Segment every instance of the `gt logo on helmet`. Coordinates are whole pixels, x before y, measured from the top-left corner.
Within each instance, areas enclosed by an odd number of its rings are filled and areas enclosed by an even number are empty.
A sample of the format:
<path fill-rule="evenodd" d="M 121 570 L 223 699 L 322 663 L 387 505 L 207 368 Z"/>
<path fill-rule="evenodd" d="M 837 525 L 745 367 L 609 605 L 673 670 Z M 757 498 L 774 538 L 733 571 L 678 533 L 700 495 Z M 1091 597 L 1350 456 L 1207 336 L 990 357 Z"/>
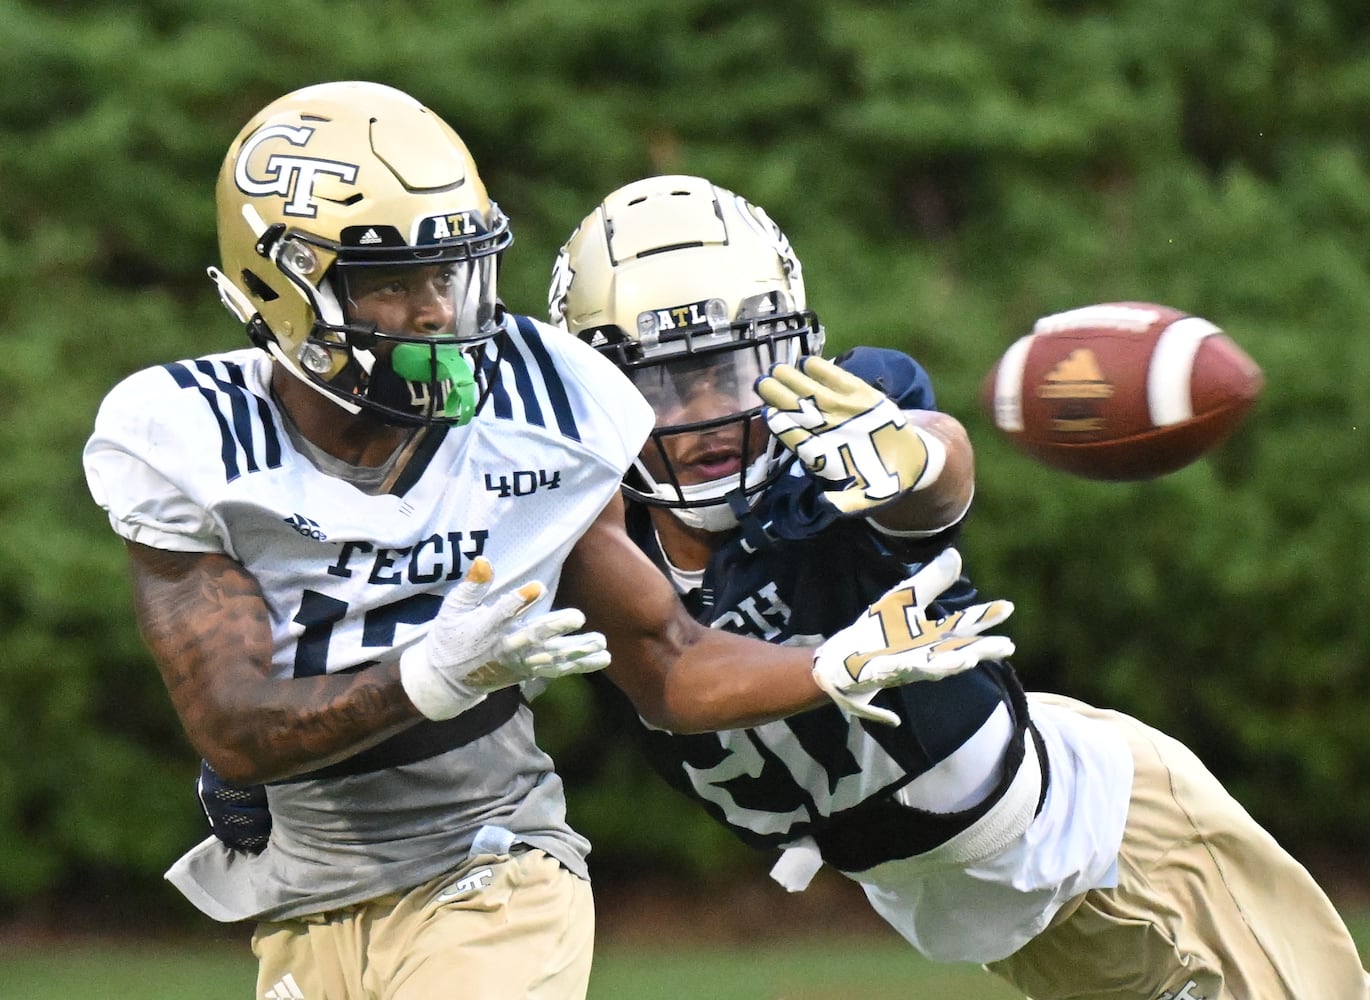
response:
<path fill-rule="evenodd" d="M 285 215 L 312 218 L 317 217 L 317 205 L 311 200 L 316 178 L 320 174 L 333 176 L 347 184 L 355 184 L 359 168 L 356 164 L 273 152 L 266 159 L 263 178 L 250 176 L 249 167 L 257 147 L 273 139 L 283 139 L 292 146 L 304 147 L 316 130 L 303 126 L 273 125 L 261 129 L 244 142 L 234 169 L 234 181 L 244 193 L 257 196 L 277 195 L 287 200 L 283 210 Z"/>

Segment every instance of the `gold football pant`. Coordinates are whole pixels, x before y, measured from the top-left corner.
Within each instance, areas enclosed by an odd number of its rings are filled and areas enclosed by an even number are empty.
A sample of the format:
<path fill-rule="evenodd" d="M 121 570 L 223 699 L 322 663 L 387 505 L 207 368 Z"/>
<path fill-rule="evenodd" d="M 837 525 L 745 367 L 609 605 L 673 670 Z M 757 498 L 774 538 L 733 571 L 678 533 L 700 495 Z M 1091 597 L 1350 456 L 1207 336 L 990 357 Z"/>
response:
<path fill-rule="evenodd" d="M 259 924 L 251 944 L 259 962 L 257 1000 L 431 1000 L 470 997 L 485 1000 L 579 1000 L 586 995 L 593 948 L 594 912 L 590 886 L 543 852 L 531 849 L 511 856 L 479 855 L 467 860 L 459 869 L 411 890 L 307 918 Z"/>
<path fill-rule="evenodd" d="M 1135 778 L 1119 861 L 1118 887 L 1091 891 L 1071 902 L 1042 934 L 1014 954 L 987 967 L 1036 1000 L 1361 1000 L 1370 995 L 1358 951 L 1339 915 L 1310 875 L 1229 795 L 1192 752 L 1177 741 L 1125 715 L 1057 697 L 1043 698 L 1109 724 L 1127 737 L 1134 758 Z"/>

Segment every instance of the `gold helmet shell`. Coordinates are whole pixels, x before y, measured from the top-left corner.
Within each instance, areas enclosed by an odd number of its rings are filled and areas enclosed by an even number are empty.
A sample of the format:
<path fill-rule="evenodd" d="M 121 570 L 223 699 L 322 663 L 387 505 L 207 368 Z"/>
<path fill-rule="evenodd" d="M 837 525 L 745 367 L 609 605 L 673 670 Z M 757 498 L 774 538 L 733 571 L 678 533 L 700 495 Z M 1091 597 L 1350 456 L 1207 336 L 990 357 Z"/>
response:
<path fill-rule="evenodd" d="M 549 292 L 549 309 L 552 321 L 582 338 L 595 329 L 615 327 L 636 339 L 639 317 L 645 312 L 659 313 L 663 331 L 688 322 L 692 315 L 681 311 L 683 304 L 719 299 L 730 322 L 747 314 L 763 296 L 772 295 L 777 312 L 801 312 L 807 307 L 801 265 L 786 236 L 761 208 L 705 179 L 681 174 L 640 179 L 613 192 L 583 221 L 560 252 Z"/>
<path fill-rule="evenodd" d="M 456 303 L 454 330 L 421 340 L 434 357 L 434 371 L 445 370 L 456 354 L 486 343 L 497 331 L 496 263 L 513 238 L 507 220 L 488 194 L 466 145 L 447 123 L 411 96 L 384 84 L 346 80 L 307 87 L 278 98 L 252 118 L 233 141 L 219 172 L 216 194 L 221 266 L 208 269 L 225 305 L 248 326 L 252 337 L 297 376 L 350 411 L 379 410 L 384 418 L 404 423 L 451 422 L 440 410 L 414 413 L 376 398 L 376 340 L 404 338 L 356 325 L 348 313 L 345 276 L 348 268 L 422 266 L 451 262 L 462 269 L 461 301 Z"/>
<path fill-rule="evenodd" d="M 701 177 L 667 174 L 635 181 L 611 193 L 576 229 L 561 250 L 553 270 L 548 294 L 550 321 L 595 346 L 623 369 L 656 408 L 655 449 L 666 466 L 665 476 L 653 475 L 641 459 L 624 482 L 629 497 L 673 509 L 686 524 L 715 532 L 736 525 L 736 496 L 750 499 L 778 474 L 780 450 L 762 428 L 752 382 L 775 363 L 822 351 L 823 331 L 815 315 L 807 309 L 801 264 L 784 233 L 761 208 Z M 743 471 L 704 483 L 684 484 L 666 460 L 666 441 L 676 435 L 714 430 L 730 423 L 745 432 Z M 711 369 L 714 383 L 736 387 L 731 412 L 705 424 L 678 422 L 680 392 Z M 725 378 L 715 376 L 726 365 Z"/>

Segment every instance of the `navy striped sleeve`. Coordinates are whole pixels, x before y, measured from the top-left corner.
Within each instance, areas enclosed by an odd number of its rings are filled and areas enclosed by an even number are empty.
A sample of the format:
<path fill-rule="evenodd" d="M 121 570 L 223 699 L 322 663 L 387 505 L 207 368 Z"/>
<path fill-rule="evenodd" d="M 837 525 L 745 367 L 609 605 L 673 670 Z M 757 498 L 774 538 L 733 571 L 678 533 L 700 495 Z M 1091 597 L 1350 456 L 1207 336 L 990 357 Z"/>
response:
<path fill-rule="evenodd" d="M 219 428 L 221 439 L 220 455 L 224 465 L 226 480 L 231 483 L 246 472 L 256 472 L 263 468 L 278 468 L 282 463 L 282 450 L 279 431 L 266 401 L 248 390 L 241 366 L 233 363 L 222 363 L 223 375 L 212 361 L 201 359 L 194 362 L 194 371 L 184 363 L 170 363 L 163 366 L 182 389 L 195 389 L 209 408 Z M 254 423 L 262 428 L 262 457 L 259 465 Z"/>
<path fill-rule="evenodd" d="M 576 441 L 581 440 L 561 374 L 557 369 L 540 333 L 535 329 L 528 317 L 516 317 L 517 325 L 524 336 L 541 374 L 551 403 L 558 428 L 562 434 Z"/>

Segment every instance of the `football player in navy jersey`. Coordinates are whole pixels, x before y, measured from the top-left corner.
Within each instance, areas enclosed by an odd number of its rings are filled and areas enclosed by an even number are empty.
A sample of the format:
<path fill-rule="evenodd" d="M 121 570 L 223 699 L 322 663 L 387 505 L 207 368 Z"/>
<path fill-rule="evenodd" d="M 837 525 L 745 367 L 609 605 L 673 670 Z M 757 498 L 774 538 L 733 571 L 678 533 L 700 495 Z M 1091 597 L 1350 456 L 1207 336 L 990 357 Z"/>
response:
<path fill-rule="evenodd" d="M 861 717 L 841 702 L 749 728 L 680 736 L 646 723 L 622 703 L 654 768 L 750 845 L 782 851 L 772 875 L 793 892 L 825 862 L 861 884 L 872 906 L 920 952 L 934 959 L 982 963 L 1036 1000 L 1068 997 L 1215 1000 L 1366 996 L 1366 976 L 1345 925 L 1311 877 L 1252 820 L 1184 746 L 1126 716 L 1046 694 L 1025 694 L 1007 662 L 987 661 L 947 679 L 874 692 Z M 699 622 L 778 644 L 813 645 L 845 626 L 893 582 L 922 566 L 943 566 L 973 497 L 973 458 L 963 427 L 937 408 L 928 374 L 902 352 L 859 347 L 824 361 L 824 329 L 807 306 L 800 262 L 782 232 L 761 209 L 699 177 L 662 176 L 631 183 L 608 196 L 577 228 L 558 256 L 549 290 L 550 320 L 609 356 L 653 405 L 656 427 L 624 481 L 629 534 L 668 575 Z M 967 578 L 949 579 L 936 613 L 953 618 L 977 599 Z"/>
<path fill-rule="evenodd" d="M 561 780 L 536 742 L 522 683 L 603 670 L 655 724 L 682 731 L 751 724 L 838 699 L 859 714 L 877 687 L 961 672 L 1011 646 L 1006 638 L 978 634 L 1008 613 L 1002 602 L 938 621 L 923 614 L 947 575 L 929 572 L 894 585 L 884 599 L 903 605 L 898 621 L 867 615 L 814 650 L 787 648 L 700 626 L 625 532 L 620 482 L 647 439 L 655 415 L 625 377 L 596 350 L 540 322 L 506 311 L 496 296 L 496 266 L 512 238 L 508 221 L 488 196 L 465 145 L 446 123 L 406 94 L 374 83 L 338 82 L 302 89 L 271 103 L 243 128 L 224 159 L 216 194 L 221 262 L 209 275 L 254 346 L 156 366 L 129 376 L 104 399 L 84 455 L 89 487 L 128 550 L 137 620 L 189 739 L 205 759 L 210 787 L 266 785 L 270 846 L 256 853 L 231 851 L 212 837 L 178 861 L 167 875 L 196 906 L 217 920 L 254 920 L 260 1000 L 584 997 L 594 925 L 583 838 L 567 825 Z"/>

